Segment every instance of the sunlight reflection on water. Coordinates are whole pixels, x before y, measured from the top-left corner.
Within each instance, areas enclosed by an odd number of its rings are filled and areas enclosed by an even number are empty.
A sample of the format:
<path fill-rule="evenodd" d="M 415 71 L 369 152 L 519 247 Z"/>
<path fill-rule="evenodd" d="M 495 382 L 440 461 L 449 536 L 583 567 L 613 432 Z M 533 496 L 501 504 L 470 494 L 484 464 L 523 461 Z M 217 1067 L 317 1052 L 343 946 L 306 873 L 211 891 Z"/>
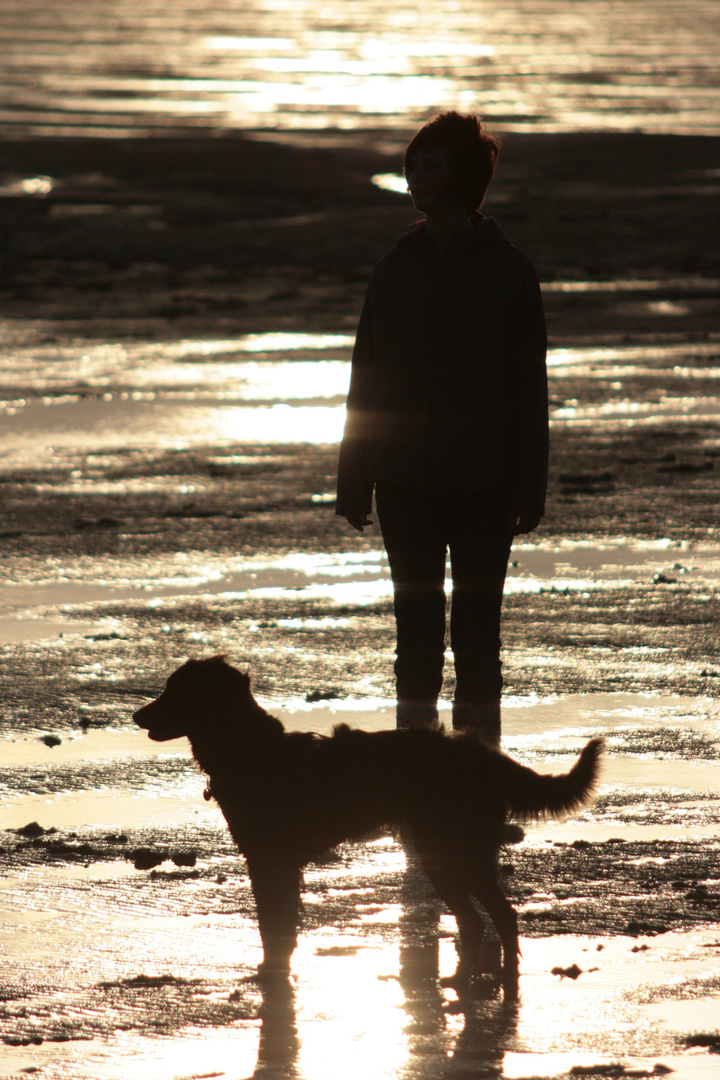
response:
<path fill-rule="evenodd" d="M 477 111 L 507 129 L 552 131 L 594 129 L 718 132 L 720 90 L 715 77 L 718 6 L 710 0 L 645 0 L 579 4 L 561 0 L 533 0 L 507 8 L 486 3 L 426 2 L 419 19 L 416 4 L 403 0 L 389 7 L 378 0 L 357 4 L 344 0 L 319 6 L 310 0 L 249 0 L 241 5 L 225 0 L 210 5 L 181 0 L 170 8 L 125 0 L 120 19 L 100 0 L 64 0 L 61 19 L 54 0 L 30 0 L 19 19 L 15 3 L 0 7 L 0 78 L 8 88 L 0 118 L 6 130 L 37 134 L 138 134 L 183 128 L 345 129 L 412 126 L 443 107 Z"/>
<path fill-rule="evenodd" d="M 386 557 L 381 549 L 360 552 L 296 553 L 271 560 L 264 556 L 214 556 L 210 553 L 180 552 L 146 561 L 92 556 L 66 557 L 63 563 L 14 560 L 12 578 L 0 582 L 0 612 L 43 611 L 57 619 L 60 608 L 142 595 L 144 603 L 161 603 L 172 596 L 197 595 L 237 598 L 304 600 L 323 599 L 331 605 L 324 617 L 334 619 L 334 609 L 349 604 L 367 604 L 390 599 L 392 592 Z M 672 543 L 666 540 L 630 543 L 623 539 L 600 544 L 582 540 L 557 544 L 515 543 L 506 581 L 506 593 L 579 592 L 657 586 L 653 583 L 658 572 L 674 579 L 676 587 L 714 587 L 720 573 L 720 552 L 714 545 Z"/>
<path fill-rule="evenodd" d="M 300 1074 L 318 1080 L 336 1080 L 339 1075 L 350 1080 L 367 1080 L 367 1076 L 392 1078 L 399 1075 L 407 1055 L 406 1039 L 403 1032 L 403 992 L 396 978 L 379 978 L 384 972 L 391 975 L 398 970 L 397 947 L 394 943 L 384 948 L 361 948 L 346 958 L 339 954 L 325 961 L 323 984 L 302 995 L 298 1019 L 301 1025 L 310 1016 L 321 1016 L 323 1023 L 304 1026 L 298 1058 Z M 325 931 L 322 936 L 324 946 L 329 936 L 333 946 L 358 945 L 355 935 L 345 938 L 342 932 L 330 936 Z M 305 954 L 315 950 L 317 944 L 311 937 L 306 943 L 300 942 L 297 958 L 298 966 L 302 965 Z"/>
<path fill-rule="evenodd" d="M 344 334 L 281 334 L 245 335 L 235 340 L 117 345 L 18 348 L 5 358 L 0 376 L 2 429 L 0 436 L 0 458 L 7 465 L 51 460 L 54 450 L 82 445 L 89 451 L 133 446 L 178 448 L 205 444 L 338 443 L 342 433 L 352 337 Z M 679 344 L 552 349 L 547 360 L 551 385 L 566 378 L 643 379 L 642 396 L 582 404 L 571 401 L 551 408 L 552 424 L 611 426 L 715 418 L 720 412 L 720 399 L 706 395 L 656 395 L 669 374 L 681 380 L 718 380 L 717 342 Z"/>
<path fill-rule="evenodd" d="M 123 560 L 110 555 L 66 557 L 61 564 L 51 559 L 46 562 L 14 560 L 12 578 L 0 582 L 0 611 L 44 610 L 142 595 L 145 602 L 183 595 L 269 598 L 295 600 L 321 598 L 338 608 L 348 603 L 372 603 L 392 596 L 386 556 L 380 548 L 361 552 L 297 553 L 270 560 L 265 556 L 214 556 L 210 553 L 180 552 L 148 560 Z M 714 545 L 672 543 L 666 540 L 630 543 L 623 539 L 600 544 L 582 540 L 557 544 L 515 543 L 506 581 L 506 593 L 554 591 L 567 592 L 645 586 L 655 589 L 654 579 L 660 570 L 680 587 L 714 586 L 720 573 L 720 552 Z M 334 617 L 332 608 L 326 617 Z"/>

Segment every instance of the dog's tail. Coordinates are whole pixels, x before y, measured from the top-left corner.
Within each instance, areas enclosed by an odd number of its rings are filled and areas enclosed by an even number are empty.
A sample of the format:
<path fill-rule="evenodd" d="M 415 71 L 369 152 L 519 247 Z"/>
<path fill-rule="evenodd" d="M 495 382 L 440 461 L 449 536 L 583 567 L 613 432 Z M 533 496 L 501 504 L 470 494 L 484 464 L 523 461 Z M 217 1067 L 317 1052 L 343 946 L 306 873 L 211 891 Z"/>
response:
<path fill-rule="evenodd" d="M 588 800 L 596 786 L 603 743 L 601 739 L 592 739 L 584 748 L 578 760 L 568 773 L 560 775 L 542 775 L 501 755 L 499 766 L 504 776 L 504 794 L 508 808 L 512 815 L 524 820 L 536 819 L 542 816 L 559 816 L 578 808 Z"/>

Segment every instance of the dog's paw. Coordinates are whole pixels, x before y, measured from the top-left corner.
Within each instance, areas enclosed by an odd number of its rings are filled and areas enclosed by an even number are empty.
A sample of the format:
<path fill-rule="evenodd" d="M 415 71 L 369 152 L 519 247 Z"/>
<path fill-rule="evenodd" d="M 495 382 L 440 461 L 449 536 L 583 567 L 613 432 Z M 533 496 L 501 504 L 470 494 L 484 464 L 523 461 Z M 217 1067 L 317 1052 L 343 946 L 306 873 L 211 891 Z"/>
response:
<path fill-rule="evenodd" d="M 481 975 L 469 977 L 462 975 L 458 977 L 456 975 L 440 980 L 441 986 L 455 992 L 457 1000 L 449 1002 L 445 1005 L 446 1010 L 450 1012 L 461 1011 L 474 1003 L 491 1000 L 497 996 L 499 991 L 499 980 L 495 976 Z"/>
<path fill-rule="evenodd" d="M 470 996 L 470 990 L 473 979 L 472 973 L 466 965 L 460 964 L 453 975 L 440 978 L 439 983 L 442 988 L 452 990 L 461 998 L 466 998 Z"/>

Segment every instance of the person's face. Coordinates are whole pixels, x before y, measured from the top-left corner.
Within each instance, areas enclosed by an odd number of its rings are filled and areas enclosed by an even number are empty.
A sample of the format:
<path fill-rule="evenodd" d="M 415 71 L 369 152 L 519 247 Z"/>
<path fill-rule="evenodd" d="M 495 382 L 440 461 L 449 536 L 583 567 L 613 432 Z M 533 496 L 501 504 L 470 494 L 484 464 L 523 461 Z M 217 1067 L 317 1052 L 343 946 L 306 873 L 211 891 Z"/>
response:
<path fill-rule="evenodd" d="M 421 150 L 413 156 L 407 167 L 406 178 L 413 203 L 418 211 L 431 214 L 457 202 L 458 198 L 453 189 L 453 174 L 447 150 L 440 148 L 431 150 Z"/>

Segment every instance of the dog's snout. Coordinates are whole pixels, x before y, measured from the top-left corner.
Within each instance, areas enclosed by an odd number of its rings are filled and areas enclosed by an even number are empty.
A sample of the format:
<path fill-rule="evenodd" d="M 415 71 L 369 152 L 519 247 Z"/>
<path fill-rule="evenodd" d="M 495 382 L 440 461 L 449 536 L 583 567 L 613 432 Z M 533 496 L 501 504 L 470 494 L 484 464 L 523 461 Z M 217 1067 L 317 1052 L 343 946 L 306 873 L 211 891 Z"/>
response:
<path fill-rule="evenodd" d="M 148 711 L 152 703 L 148 703 L 135 711 L 132 715 L 133 721 L 141 727 L 148 727 L 147 723 L 144 718 L 147 717 Z"/>

